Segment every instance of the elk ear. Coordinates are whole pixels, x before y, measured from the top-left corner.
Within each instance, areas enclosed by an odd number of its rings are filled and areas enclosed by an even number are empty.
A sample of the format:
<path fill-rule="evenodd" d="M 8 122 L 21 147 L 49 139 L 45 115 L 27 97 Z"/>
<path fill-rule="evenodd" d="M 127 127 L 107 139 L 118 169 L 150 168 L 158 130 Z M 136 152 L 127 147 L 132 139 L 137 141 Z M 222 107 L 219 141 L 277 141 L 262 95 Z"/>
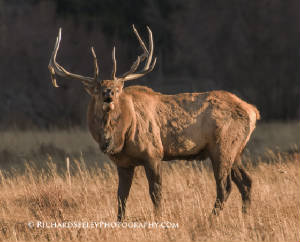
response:
<path fill-rule="evenodd" d="M 119 81 L 121 82 L 120 86 L 121 92 L 124 86 L 124 81 L 122 80 L 123 81 Z"/>
<path fill-rule="evenodd" d="M 124 80 L 123 79 L 119 79 L 118 82 L 119 82 L 118 86 L 120 89 L 121 92 L 124 86 Z"/>

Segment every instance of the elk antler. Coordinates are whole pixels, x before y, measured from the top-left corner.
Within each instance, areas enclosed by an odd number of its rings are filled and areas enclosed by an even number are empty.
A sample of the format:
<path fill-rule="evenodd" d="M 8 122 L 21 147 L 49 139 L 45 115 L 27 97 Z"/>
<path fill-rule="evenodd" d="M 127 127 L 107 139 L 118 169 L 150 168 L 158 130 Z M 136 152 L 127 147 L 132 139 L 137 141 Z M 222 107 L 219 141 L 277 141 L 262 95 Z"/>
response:
<path fill-rule="evenodd" d="M 94 77 L 87 77 L 72 73 L 63 68 L 63 67 L 56 62 L 56 58 L 60 43 L 61 39 L 61 34 L 62 28 L 60 28 L 59 31 L 54 48 L 53 52 L 52 53 L 48 67 L 49 71 L 50 71 L 51 75 L 52 82 L 55 87 L 59 87 L 57 84 L 55 75 L 56 75 L 67 78 L 80 80 L 84 84 L 88 86 L 92 85 L 97 81 L 99 73 L 98 63 L 96 55 L 93 47 L 91 47 L 91 51 L 93 56 L 94 62 Z"/>
<path fill-rule="evenodd" d="M 153 70 L 156 63 L 156 56 L 154 59 L 152 63 L 151 63 L 153 55 L 153 38 L 151 30 L 147 25 L 147 27 L 149 38 L 149 51 L 140 36 L 134 25 L 132 25 L 133 30 L 141 46 L 144 51 L 140 56 L 138 56 L 136 60 L 132 65 L 129 71 L 125 73 L 120 78 L 124 80 L 123 81 L 133 80 L 142 77 Z M 115 47 L 114 47 L 112 56 L 113 62 L 113 67 L 112 78 L 115 80 L 119 79 L 115 76 L 116 74 L 116 64 L 115 51 Z M 134 73 L 137 69 L 140 63 L 145 60 L 146 58 L 146 62 L 144 68 L 139 72 Z"/>

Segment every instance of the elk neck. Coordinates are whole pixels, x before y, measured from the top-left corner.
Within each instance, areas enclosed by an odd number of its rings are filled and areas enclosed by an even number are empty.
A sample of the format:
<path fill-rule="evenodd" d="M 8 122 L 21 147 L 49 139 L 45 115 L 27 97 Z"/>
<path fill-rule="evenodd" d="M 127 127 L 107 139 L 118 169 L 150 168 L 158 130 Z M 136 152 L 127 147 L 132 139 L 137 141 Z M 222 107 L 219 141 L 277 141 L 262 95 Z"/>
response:
<path fill-rule="evenodd" d="M 115 106 L 114 110 L 106 111 L 103 110 L 103 100 L 98 100 L 93 96 L 89 104 L 88 109 L 87 117 L 88 125 L 90 132 L 95 140 L 99 143 L 101 143 L 101 137 L 105 136 L 109 136 L 116 131 L 116 129 L 123 127 L 128 125 L 122 125 L 123 121 L 128 121 L 128 114 L 131 112 L 128 112 L 128 101 L 126 97 L 124 97 L 124 92 L 119 99 L 114 101 L 114 106 Z"/>

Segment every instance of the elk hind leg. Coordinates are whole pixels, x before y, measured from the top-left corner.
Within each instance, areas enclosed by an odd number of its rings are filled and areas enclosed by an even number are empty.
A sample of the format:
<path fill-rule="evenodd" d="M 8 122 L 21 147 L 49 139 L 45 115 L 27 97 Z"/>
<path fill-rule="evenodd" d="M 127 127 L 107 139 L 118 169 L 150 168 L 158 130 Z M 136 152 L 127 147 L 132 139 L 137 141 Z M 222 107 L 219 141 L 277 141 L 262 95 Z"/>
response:
<path fill-rule="evenodd" d="M 233 182 L 236 184 L 241 194 L 243 203 L 242 208 L 243 213 L 245 213 L 249 210 L 251 201 L 251 196 L 252 180 L 248 173 L 245 170 L 242 164 L 240 155 L 238 155 L 232 167 L 231 173 Z"/>
<path fill-rule="evenodd" d="M 216 184 L 217 196 L 214 207 L 212 211 L 212 214 L 217 215 L 219 215 L 220 211 L 223 209 L 224 205 L 228 198 L 230 194 L 232 189 L 231 178 L 230 168 L 227 166 L 231 166 L 229 161 L 225 162 L 220 159 L 213 159 L 212 162 L 214 173 Z"/>
<path fill-rule="evenodd" d="M 159 216 L 161 212 L 161 201 L 162 195 L 161 188 L 162 184 L 161 171 L 161 166 L 160 161 L 156 162 L 150 162 L 144 166 L 146 174 L 147 180 L 148 178 L 149 189 L 149 193 L 154 206 L 156 216 Z"/>

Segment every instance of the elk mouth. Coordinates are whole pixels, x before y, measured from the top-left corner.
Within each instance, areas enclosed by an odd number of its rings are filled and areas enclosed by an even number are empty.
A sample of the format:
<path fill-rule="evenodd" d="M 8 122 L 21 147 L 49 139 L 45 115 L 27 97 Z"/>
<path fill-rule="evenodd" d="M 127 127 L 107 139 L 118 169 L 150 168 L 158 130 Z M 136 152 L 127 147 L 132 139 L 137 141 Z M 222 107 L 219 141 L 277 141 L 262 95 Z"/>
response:
<path fill-rule="evenodd" d="M 110 97 L 106 97 L 104 100 L 105 103 L 109 103 L 113 102 L 112 98 Z"/>
<path fill-rule="evenodd" d="M 102 108 L 105 112 L 108 112 L 115 109 L 115 106 L 113 101 L 112 98 L 108 97 L 109 98 L 105 98 L 103 101 L 103 105 Z"/>

